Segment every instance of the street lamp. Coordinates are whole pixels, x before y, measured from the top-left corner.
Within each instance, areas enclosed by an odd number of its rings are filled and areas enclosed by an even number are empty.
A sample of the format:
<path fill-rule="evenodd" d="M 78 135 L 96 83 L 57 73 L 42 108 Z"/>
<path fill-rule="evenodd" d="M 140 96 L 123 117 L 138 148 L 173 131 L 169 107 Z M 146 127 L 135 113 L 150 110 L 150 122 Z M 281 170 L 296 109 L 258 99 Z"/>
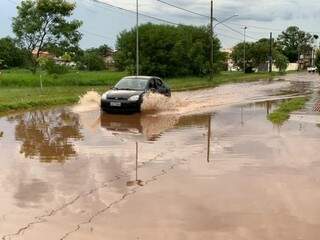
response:
<path fill-rule="evenodd" d="M 211 56 L 210 54 L 211 62 L 210 60 L 211 71 L 210 80 L 214 79 L 213 78 L 213 69 L 214 51 L 213 47 L 214 35 L 214 29 L 220 24 L 222 24 L 226 22 L 235 17 L 240 16 L 237 14 L 235 14 L 224 19 L 220 21 L 219 22 L 216 18 L 217 23 L 214 25 L 212 24 L 213 20 L 213 16 L 212 12 L 213 6 L 211 1 Z"/>

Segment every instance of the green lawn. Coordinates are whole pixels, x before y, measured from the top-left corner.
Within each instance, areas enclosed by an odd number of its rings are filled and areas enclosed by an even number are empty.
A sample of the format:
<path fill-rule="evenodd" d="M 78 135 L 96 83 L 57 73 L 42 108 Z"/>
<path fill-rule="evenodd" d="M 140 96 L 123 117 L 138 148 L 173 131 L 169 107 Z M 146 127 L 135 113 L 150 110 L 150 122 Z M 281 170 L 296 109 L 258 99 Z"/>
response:
<path fill-rule="evenodd" d="M 113 85 L 120 79 L 125 76 L 126 76 L 126 72 L 100 71 L 96 71 L 91 72 L 87 71 L 72 71 L 65 74 L 58 75 L 54 75 L 42 74 L 43 86 L 47 87 L 66 86 L 109 86 Z M 0 87 L 40 87 L 40 73 L 33 74 L 33 73 L 27 70 L 21 69 L 15 69 L 3 71 L 0 77 Z"/>
<path fill-rule="evenodd" d="M 39 87 L 39 74 L 33 74 L 29 71 L 25 70 L 15 70 L 2 71 L 0 78 L 0 113 L 5 113 L 11 111 L 41 107 L 47 107 L 57 105 L 70 104 L 75 103 L 79 100 L 79 96 L 90 90 L 95 90 L 102 93 L 113 85 L 127 73 L 123 72 L 110 72 L 104 71 L 96 72 L 76 71 L 61 75 L 53 76 L 43 75 L 43 91 Z M 269 79 L 269 73 L 259 73 L 249 74 L 225 72 L 214 76 L 213 81 L 209 81 L 208 78 L 192 77 L 175 78 L 171 79 L 165 79 L 169 86 L 175 91 L 179 91 L 213 87 L 226 83 L 265 80 Z"/>
<path fill-rule="evenodd" d="M 306 97 L 298 97 L 300 98 L 296 98 L 285 101 L 279 105 L 277 109 L 275 111 L 268 115 L 268 119 L 275 124 L 282 124 L 290 118 L 290 113 L 294 112 L 303 108 L 308 100 L 308 98 Z"/>
<path fill-rule="evenodd" d="M 42 90 L 39 88 L 0 88 L 0 114 L 5 113 L 10 111 L 28 109 L 41 107 L 45 107 L 75 103 L 79 101 L 79 97 L 87 92 L 87 91 L 92 90 L 97 91 L 101 93 L 107 90 L 109 88 L 100 86 L 95 87 L 87 86 L 72 87 L 66 86 L 68 87 L 49 87 Z"/>
<path fill-rule="evenodd" d="M 230 83 L 234 83 L 247 82 L 261 80 L 270 80 L 270 73 L 259 73 L 245 74 L 241 72 L 223 72 L 215 76 L 211 82 L 207 77 L 199 78 L 201 77 L 192 77 L 176 78 L 168 79 L 167 81 L 171 88 L 175 91 L 193 90 L 205 88 L 214 87 L 224 84 Z M 272 78 L 278 74 L 272 74 Z"/>

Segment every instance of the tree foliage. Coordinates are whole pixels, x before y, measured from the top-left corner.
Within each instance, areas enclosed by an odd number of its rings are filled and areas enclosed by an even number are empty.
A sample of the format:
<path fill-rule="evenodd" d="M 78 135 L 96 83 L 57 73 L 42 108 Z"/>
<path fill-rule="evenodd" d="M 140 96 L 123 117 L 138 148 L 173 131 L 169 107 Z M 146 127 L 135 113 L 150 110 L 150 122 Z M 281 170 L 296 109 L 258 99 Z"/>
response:
<path fill-rule="evenodd" d="M 85 52 L 84 55 L 79 58 L 79 68 L 83 70 L 96 71 L 105 70 L 106 68 L 106 64 L 102 56 L 94 52 Z"/>
<path fill-rule="evenodd" d="M 149 75 L 156 75 L 164 77 L 172 76 L 195 75 L 204 75 L 209 73 L 210 45 L 210 38 L 209 29 L 205 27 L 185 26 L 181 26 L 157 25 L 149 23 L 139 27 L 140 43 L 140 69 L 142 74 Z M 117 52 L 115 59 L 117 67 L 123 70 L 128 70 L 132 73 L 135 73 L 136 55 L 136 30 L 134 27 L 132 30 L 122 32 L 118 37 L 116 46 Z M 214 37 L 214 56 L 215 66 L 217 66 L 221 59 L 220 46 L 220 41 Z"/>
<path fill-rule="evenodd" d="M 22 48 L 26 49 L 31 53 L 35 51 L 36 58 L 40 56 L 40 52 L 44 50 L 47 47 L 54 47 L 59 46 L 65 48 L 73 46 L 76 47 L 81 39 L 81 34 L 78 30 L 82 23 L 77 20 L 67 20 L 72 14 L 75 8 L 75 4 L 65 0 L 23 0 L 19 6 L 17 7 L 18 13 L 17 17 L 13 18 L 13 31 L 17 37 L 18 41 Z M 33 62 L 35 67 L 38 65 L 36 59 Z"/>
<path fill-rule="evenodd" d="M 270 55 L 270 39 L 263 38 L 255 42 L 247 42 L 246 45 L 246 64 L 247 68 L 257 68 L 262 65 L 264 65 L 268 62 Z M 243 69 L 244 63 L 244 43 L 240 43 L 235 46 L 231 55 L 231 57 L 236 65 L 241 68 Z M 272 46 L 272 55 L 274 59 L 274 60 L 279 61 L 277 63 L 285 61 L 285 57 L 282 53 L 277 50 L 277 44 L 274 40 Z"/>
<path fill-rule="evenodd" d="M 102 45 L 96 48 L 91 48 L 86 50 L 85 52 L 89 53 L 93 53 L 100 56 L 105 57 L 113 53 L 113 52 L 112 48 L 105 44 L 103 45 Z"/>
<path fill-rule="evenodd" d="M 26 54 L 24 51 L 17 47 L 16 42 L 11 38 L 8 37 L 0 39 L 0 59 L 1 63 L 0 64 L 0 68 L 2 68 L 21 67 L 25 62 Z"/>
<path fill-rule="evenodd" d="M 274 62 L 275 66 L 279 69 L 279 72 L 284 73 L 288 67 L 289 61 L 287 57 L 283 54 L 282 55 L 279 51 L 274 57 Z"/>
<path fill-rule="evenodd" d="M 312 45 L 314 41 L 314 36 L 311 35 L 311 34 L 301 30 L 298 27 L 294 26 L 290 26 L 278 36 L 278 45 L 281 52 L 288 58 L 290 62 L 297 62 L 299 58 L 299 55 L 304 55 L 310 53 L 312 49 Z"/>

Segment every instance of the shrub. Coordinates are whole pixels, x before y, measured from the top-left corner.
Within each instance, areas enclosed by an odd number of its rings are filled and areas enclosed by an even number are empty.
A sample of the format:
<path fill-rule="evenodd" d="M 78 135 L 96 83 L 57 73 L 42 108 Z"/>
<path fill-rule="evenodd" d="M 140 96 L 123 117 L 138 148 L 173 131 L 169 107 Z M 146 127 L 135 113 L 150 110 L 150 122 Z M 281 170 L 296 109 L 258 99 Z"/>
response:
<path fill-rule="evenodd" d="M 68 72 L 69 70 L 69 68 L 67 66 L 63 65 L 56 64 L 53 60 L 50 59 L 49 61 L 48 59 L 44 66 L 44 69 L 49 73 L 47 74 L 55 75 L 64 74 Z"/>
<path fill-rule="evenodd" d="M 288 58 L 284 55 L 280 53 L 277 53 L 275 56 L 275 65 L 279 70 L 279 72 L 283 73 L 285 72 L 287 68 L 289 63 Z"/>

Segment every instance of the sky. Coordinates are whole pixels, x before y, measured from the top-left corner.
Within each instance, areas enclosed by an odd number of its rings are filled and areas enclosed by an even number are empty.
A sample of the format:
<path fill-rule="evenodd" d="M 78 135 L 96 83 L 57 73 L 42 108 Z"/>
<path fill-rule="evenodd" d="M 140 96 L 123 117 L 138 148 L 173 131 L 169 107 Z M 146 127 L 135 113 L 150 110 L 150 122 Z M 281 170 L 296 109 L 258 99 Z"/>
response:
<path fill-rule="evenodd" d="M 314 0 L 215 0 L 214 7 L 214 17 L 221 21 L 235 14 L 239 15 L 225 23 L 227 26 L 220 24 L 216 26 L 215 32 L 221 41 L 224 48 L 230 48 L 243 40 L 243 27 L 247 25 L 247 41 L 255 41 L 264 37 L 269 37 L 270 31 L 276 36 L 289 26 L 295 25 L 306 31 L 315 34 L 320 34 L 320 0 Z M 135 11 L 135 0 L 74 0 L 77 5 L 73 18 L 79 19 L 83 21 L 83 25 L 80 30 L 84 34 L 80 44 L 82 48 L 88 48 L 106 44 L 114 48 L 116 42 L 117 36 L 121 31 L 132 28 L 135 24 L 135 13 L 126 11 L 96 2 L 99 1 L 130 10 Z M 209 22 L 209 17 L 202 17 L 164 4 L 156 0 L 139 0 L 140 12 L 152 16 L 175 23 L 191 25 L 207 25 Z M 11 30 L 11 21 L 12 17 L 16 16 L 16 6 L 22 0 L 0 0 L 0 37 L 9 36 L 14 36 Z M 209 16 L 210 12 L 210 0 L 162 0 L 164 1 L 183 8 Z M 140 23 L 152 22 L 155 23 L 163 23 L 140 15 Z"/>

